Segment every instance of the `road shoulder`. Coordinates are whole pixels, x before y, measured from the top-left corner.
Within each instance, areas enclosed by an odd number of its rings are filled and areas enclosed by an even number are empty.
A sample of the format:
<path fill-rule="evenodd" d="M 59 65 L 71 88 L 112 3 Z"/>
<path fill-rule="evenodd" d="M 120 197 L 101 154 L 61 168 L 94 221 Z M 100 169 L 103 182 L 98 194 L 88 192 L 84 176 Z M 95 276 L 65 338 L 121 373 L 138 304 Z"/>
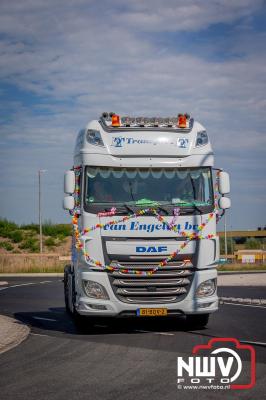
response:
<path fill-rule="evenodd" d="M 29 336 L 30 330 L 28 326 L 17 320 L 0 314 L 0 354 L 5 352 L 13 348 L 18 345 L 22 342 Z"/>

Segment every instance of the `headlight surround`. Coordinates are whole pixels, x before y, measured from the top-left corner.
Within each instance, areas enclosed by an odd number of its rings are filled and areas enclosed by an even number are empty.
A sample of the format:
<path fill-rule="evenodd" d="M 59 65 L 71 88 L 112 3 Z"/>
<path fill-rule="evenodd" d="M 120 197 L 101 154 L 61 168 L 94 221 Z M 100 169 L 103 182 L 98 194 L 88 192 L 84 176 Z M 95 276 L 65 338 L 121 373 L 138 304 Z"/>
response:
<path fill-rule="evenodd" d="M 196 147 L 198 147 L 203 146 L 207 144 L 209 140 L 208 141 L 208 136 L 206 130 L 202 130 L 197 133 L 196 142 Z"/>
<path fill-rule="evenodd" d="M 88 128 L 86 137 L 88 142 L 89 143 L 93 145 L 100 146 L 102 146 L 103 148 L 104 144 L 101 135 L 100 131 L 96 130 L 89 129 Z"/>
<path fill-rule="evenodd" d="M 83 288 L 84 291 L 87 296 L 91 298 L 108 300 L 110 298 L 109 297 L 106 290 L 102 285 L 97 282 L 88 280 L 82 280 Z"/>
<path fill-rule="evenodd" d="M 210 279 L 203 282 L 198 285 L 196 292 L 196 296 L 197 298 L 201 298 L 211 296 L 215 293 L 216 289 L 216 284 L 217 282 L 216 278 L 214 279 Z"/>

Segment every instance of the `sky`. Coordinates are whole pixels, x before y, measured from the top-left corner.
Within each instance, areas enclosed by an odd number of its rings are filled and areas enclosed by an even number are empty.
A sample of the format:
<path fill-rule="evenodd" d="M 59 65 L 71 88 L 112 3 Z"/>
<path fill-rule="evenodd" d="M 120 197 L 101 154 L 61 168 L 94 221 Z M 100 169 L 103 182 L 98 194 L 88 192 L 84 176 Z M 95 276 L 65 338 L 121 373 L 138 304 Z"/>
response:
<path fill-rule="evenodd" d="M 64 171 L 73 165 L 73 150 L 76 134 L 90 119 L 97 119 L 103 111 L 113 111 L 121 115 L 146 116 L 170 116 L 186 111 L 206 127 L 215 152 L 215 166 L 230 172 L 232 207 L 227 216 L 228 229 L 251 229 L 266 225 L 265 211 L 266 195 L 265 183 L 266 105 L 266 3 L 262 0 L 71 0 L 0 0 L 0 11 L 0 216 L 20 223 L 38 222 L 38 169 L 47 170 L 42 175 L 43 203 L 43 219 L 54 222 L 69 222 L 69 217 L 62 207 Z"/>

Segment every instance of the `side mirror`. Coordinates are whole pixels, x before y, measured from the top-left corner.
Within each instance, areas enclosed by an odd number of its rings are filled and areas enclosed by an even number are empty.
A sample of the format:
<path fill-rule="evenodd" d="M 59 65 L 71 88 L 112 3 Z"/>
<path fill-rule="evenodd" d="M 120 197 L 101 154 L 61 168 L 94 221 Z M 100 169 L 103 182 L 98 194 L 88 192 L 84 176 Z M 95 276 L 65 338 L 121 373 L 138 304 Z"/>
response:
<path fill-rule="evenodd" d="M 223 171 L 222 170 L 219 174 L 219 182 L 218 187 L 219 185 L 219 190 L 220 194 L 228 194 L 230 191 L 230 178 L 228 173 Z"/>
<path fill-rule="evenodd" d="M 221 197 L 219 200 L 219 207 L 224 210 L 227 209 L 229 209 L 231 206 L 231 200 L 229 198 L 225 197 Z"/>
<path fill-rule="evenodd" d="M 64 198 L 63 203 L 63 207 L 65 210 L 69 210 L 69 211 L 74 209 L 75 205 L 75 201 L 73 196 L 67 196 L 65 197 Z"/>
<path fill-rule="evenodd" d="M 73 194 L 75 190 L 75 175 L 74 171 L 70 170 L 69 170 L 65 172 L 64 177 L 64 192 L 67 194 Z"/>

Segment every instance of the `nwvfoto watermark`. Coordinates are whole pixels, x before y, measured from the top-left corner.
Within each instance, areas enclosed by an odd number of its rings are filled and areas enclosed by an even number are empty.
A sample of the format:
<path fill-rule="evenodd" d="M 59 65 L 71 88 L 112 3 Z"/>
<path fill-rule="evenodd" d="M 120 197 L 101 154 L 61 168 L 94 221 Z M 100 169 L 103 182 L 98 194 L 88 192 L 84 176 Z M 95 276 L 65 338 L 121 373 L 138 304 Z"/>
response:
<path fill-rule="evenodd" d="M 186 357 L 177 357 L 177 385 L 178 389 L 219 389 L 223 390 L 234 389 L 249 389 L 253 387 L 256 381 L 255 358 L 255 350 L 252 345 L 242 344 L 235 338 L 213 338 L 205 345 L 198 345 L 193 348 L 192 352 L 192 356 Z"/>

